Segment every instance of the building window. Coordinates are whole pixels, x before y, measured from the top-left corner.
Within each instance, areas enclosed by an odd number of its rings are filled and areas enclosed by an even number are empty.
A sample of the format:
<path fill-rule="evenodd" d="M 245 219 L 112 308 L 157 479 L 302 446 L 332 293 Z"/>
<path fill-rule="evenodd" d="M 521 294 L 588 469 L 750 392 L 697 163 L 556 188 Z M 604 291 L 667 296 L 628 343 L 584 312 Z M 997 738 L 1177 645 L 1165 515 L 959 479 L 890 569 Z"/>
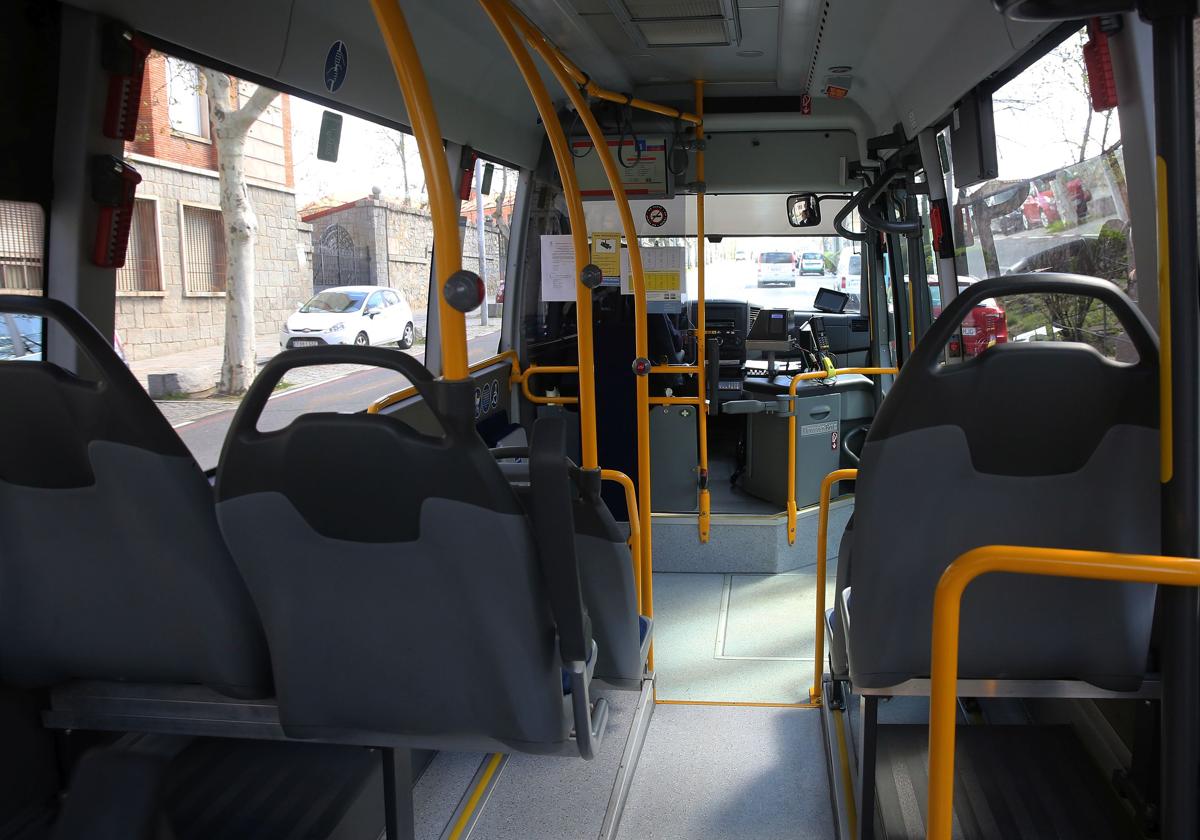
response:
<path fill-rule="evenodd" d="M 43 290 L 43 264 L 44 216 L 42 208 L 34 203 L 0 200 L 0 290 L 39 293 Z"/>
<path fill-rule="evenodd" d="M 220 210 L 188 205 L 182 205 L 182 230 L 184 285 L 186 294 L 223 294 L 226 290 L 227 255 L 221 214 Z"/>
<path fill-rule="evenodd" d="M 208 98 L 202 91 L 200 70 L 196 65 L 173 58 L 167 58 L 168 86 L 168 113 L 172 130 L 196 137 L 209 138 Z"/>
<path fill-rule="evenodd" d="M 136 198 L 125 263 L 117 272 L 117 293 L 162 292 L 162 285 L 159 252 L 159 237 L 157 203 L 154 199 Z"/>

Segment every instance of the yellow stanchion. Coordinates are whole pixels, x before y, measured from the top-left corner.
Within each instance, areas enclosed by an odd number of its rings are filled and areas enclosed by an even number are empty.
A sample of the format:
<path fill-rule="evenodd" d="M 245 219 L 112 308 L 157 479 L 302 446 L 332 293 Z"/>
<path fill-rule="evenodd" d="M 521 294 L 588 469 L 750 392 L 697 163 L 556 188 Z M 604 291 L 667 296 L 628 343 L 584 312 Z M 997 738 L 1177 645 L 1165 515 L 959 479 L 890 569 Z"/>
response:
<path fill-rule="evenodd" d="M 461 248 L 458 225 L 458 199 L 452 186 L 443 144 L 443 139 L 422 66 L 403 12 L 396 0 L 371 0 L 371 5 L 388 50 L 402 93 L 417 144 L 427 184 L 434 236 L 434 257 L 437 283 L 436 288 L 443 378 L 451 380 L 465 379 L 468 374 L 466 333 L 464 313 L 451 306 L 444 295 L 445 282 L 461 270 Z"/>
<path fill-rule="evenodd" d="M 819 705 L 821 701 L 822 681 L 825 654 L 824 649 L 824 620 L 826 605 L 825 601 L 827 569 L 828 522 L 830 506 L 830 495 L 833 484 L 845 480 L 855 480 L 858 475 L 858 469 L 842 469 L 831 472 L 823 479 L 820 492 L 819 503 L 816 557 L 816 610 L 814 666 L 814 680 L 809 692 L 810 702 Z"/>
<path fill-rule="evenodd" d="M 621 220 L 623 232 L 628 243 L 630 270 L 635 298 L 635 351 L 639 359 L 645 359 L 648 353 L 647 318 L 644 274 L 636 229 L 623 184 L 602 130 L 595 119 L 586 100 L 559 59 L 560 53 L 524 16 L 517 12 L 504 0 L 496 0 L 502 3 L 509 19 L 552 72 L 575 108 L 590 138 L 608 179 Z M 646 374 L 636 376 L 638 461 L 638 491 L 642 503 L 639 507 L 641 550 L 644 565 L 651 566 L 650 480 L 648 364 Z"/>
<path fill-rule="evenodd" d="M 787 520 L 788 544 L 792 545 L 795 541 L 798 510 L 796 500 L 795 484 L 796 480 L 796 418 L 794 412 L 788 418 L 787 499 Z M 896 368 L 862 367 L 801 373 L 793 377 L 789 386 L 789 396 L 794 404 L 797 392 L 799 382 L 830 378 L 839 375 L 895 375 L 900 371 Z"/>
<path fill-rule="evenodd" d="M 696 230 L 697 244 L 697 368 L 698 392 L 701 398 L 698 421 L 699 466 L 700 484 L 698 525 L 700 542 L 704 544 L 709 541 L 711 518 L 710 514 L 711 502 L 708 483 L 707 410 L 704 400 L 707 394 L 705 365 L 706 357 L 705 248 L 705 197 L 703 184 L 705 179 L 705 166 L 703 144 L 704 137 L 702 124 L 704 103 L 704 82 L 698 79 L 694 83 L 696 113 L 699 119 L 695 126 L 695 138 L 702 146 L 696 150 L 696 177 L 701 186 L 696 196 L 697 206 Z"/>

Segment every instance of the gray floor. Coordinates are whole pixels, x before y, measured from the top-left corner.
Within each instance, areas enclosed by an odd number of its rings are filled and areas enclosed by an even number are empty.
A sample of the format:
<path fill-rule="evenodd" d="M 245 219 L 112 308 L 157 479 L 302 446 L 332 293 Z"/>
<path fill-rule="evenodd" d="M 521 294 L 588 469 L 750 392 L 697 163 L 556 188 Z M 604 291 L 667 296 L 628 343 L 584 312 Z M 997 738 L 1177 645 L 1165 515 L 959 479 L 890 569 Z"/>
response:
<path fill-rule="evenodd" d="M 470 836 L 475 840 L 595 840 L 600 832 L 638 700 L 639 692 L 607 691 L 602 694 L 609 700 L 610 716 L 606 736 L 598 755 L 590 762 L 577 758 L 532 756 L 513 753 L 510 757 Z"/>
<path fill-rule="evenodd" d="M 832 837 L 833 827 L 819 717 L 817 710 L 796 709 L 658 705 L 651 723 L 617 840 L 775 840 Z"/>
<path fill-rule="evenodd" d="M 742 575 L 655 573 L 655 664 L 659 699 L 719 702 L 793 703 L 807 701 L 813 674 L 816 581 L 815 567 L 796 572 L 776 575 Z M 831 602 L 835 569 L 831 562 L 826 587 L 827 604 Z"/>
<path fill-rule="evenodd" d="M 452 817 L 463 795 L 467 790 L 475 773 L 486 756 L 478 753 L 439 752 L 414 787 L 414 808 L 416 828 L 416 837 L 420 840 L 439 840 Z"/>

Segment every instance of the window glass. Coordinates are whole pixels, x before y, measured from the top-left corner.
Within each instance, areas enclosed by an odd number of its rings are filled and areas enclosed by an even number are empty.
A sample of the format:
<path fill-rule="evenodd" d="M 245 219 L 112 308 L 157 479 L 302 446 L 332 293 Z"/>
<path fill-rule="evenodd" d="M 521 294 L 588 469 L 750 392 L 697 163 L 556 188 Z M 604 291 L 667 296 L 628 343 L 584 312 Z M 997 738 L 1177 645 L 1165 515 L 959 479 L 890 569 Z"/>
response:
<path fill-rule="evenodd" d="M 165 62 L 166 79 L 166 94 L 168 98 L 168 117 L 171 128 L 178 132 L 198 137 L 208 137 L 208 126 L 207 99 L 202 85 L 200 69 L 193 63 L 171 58 Z"/>
<path fill-rule="evenodd" d="M 1097 112 L 1092 107 L 1083 49 L 1087 41 L 1104 37 L 1081 29 L 994 94 L 993 102 L 1000 178 L 957 190 L 954 197 L 960 283 L 1018 272 L 1070 272 L 1109 279 L 1136 298 L 1130 219 L 1120 127 L 1115 109 Z M 1054 296 L 1030 296 L 1029 301 L 1016 298 L 1002 302 L 1009 341 L 1043 339 L 1082 341 L 1118 358 L 1133 352 L 1116 320 L 1097 302 L 1081 299 L 1069 306 L 1058 306 Z"/>
<path fill-rule="evenodd" d="M 460 229 L 463 240 L 463 268 L 480 274 L 484 281 L 486 296 L 484 306 L 466 315 L 469 364 L 497 355 L 499 348 L 502 309 L 504 305 L 510 242 L 519 172 L 496 162 L 480 159 L 474 167 L 471 196 L 460 205 Z M 481 204 L 483 225 L 479 226 Z"/>
<path fill-rule="evenodd" d="M 38 204 L 5 200 L 0 200 L 0 292 L 7 294 L 44 294 L 43 261 L 45 237 L 44 211 Z"/>
<path fill-rule="evenodd" d="M 141 174 L 125 265 L 117 272 L 116 329 L 130 366 L 205 469 L 214 467 L 227 429 L 247 384 L 231 381 L 226 368 L 242 346 L 250 377 L 283 348 L 364 343 L 423 357 L 433 238 L 421 165 L 412 137 L 345 113 L 336 161 L 317 159 L 323 107 L 293 95 L 279 94 L 153 51 L 147 59 L 137 133 L 124 152 Z M 309 411 L 359 411 L 409 383 L 393 371 L 320 365 L 289 371 L 265 411 L 259 428 L 278 428 Z M 207 135 L 213 109 L 253 115 L 244 137 L 245 180 L 239 184 L 218 166 L 227 141 Z M 8 248 L 7 205 L 0 204 L 0 274 L 3 284 L 40 288 L 41 247 Z M 222 209 L 222 187 L 247 196 L 257 222 L 251 238 L 241 237 L 235 206 Z M 249 318 L 228 319 L 226 301 L 239 288 L 250 287 L 253 310 Z M 372 319 L 364 314 L 362 305 L 382 288 L 397 302 Z"/>

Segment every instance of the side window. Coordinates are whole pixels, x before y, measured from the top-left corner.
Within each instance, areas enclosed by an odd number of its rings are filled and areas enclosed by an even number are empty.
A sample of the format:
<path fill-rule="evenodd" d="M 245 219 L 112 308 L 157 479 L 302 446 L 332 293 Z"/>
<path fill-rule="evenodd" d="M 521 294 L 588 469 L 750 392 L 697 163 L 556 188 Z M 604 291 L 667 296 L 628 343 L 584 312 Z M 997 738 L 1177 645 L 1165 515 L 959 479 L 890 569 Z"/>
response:
<path fill-rule="evenodd" d="M 497 162 L 480 159 L 476 164 L 471 197 L 460 204 L 460 222 L 463 232 L 463 268 L 480 274 L 485 286 L 485 300 L 482 307 L 467 314 L 468 334 L 468 363 L 475 363 L 498 354 L 502 308 L 505 304 L 508 263 L 519 171 Z"/>
<path fill-rule="evenodd" d="M 383 294 L 385 305 L 390 307 L 399 304 L 399 299 L 395 293 L 390 291 L 385 291 Z"/>
<path fill-rule="evenodd" d="M 366 304 L 365 309 L 368 311 L 376 309 L 382 309 L 384 306 L 384 297 L 382 292 L 374 292 L 369 298 Z"/>
<path fill-rule="evenodd" d="M 44 292 L 43 256 L 45 226 L 43 209 L 35 203 L 0 200 L 0 294 L 41 296 Z M 41 319 L 22 314 L 0 311 L 0 360 L 40 360 L 42 356 L 44 327 Z"/>
<path fill-rule="evenodd" d="M 998 179 L 955 190 L 954 200 L 960 288 L 979 279 L 1015 273 L 1062 272 L 1082 274 L 1110 280 L 1136 298 L 1129 206 L 1120 127 L 1115 108 L 1097 112 L 1092 108 L 1083 49 L 1090 39 L 1104 36 L 1082 28 L 993 95 L 999 169 Z M 1118 321 L 1096 301 L 1053 295 L 1028 295 L 992 301 L 980 315 L 988 323 L 1004 319 L 1004 333 L 964 322 L 963 347 L 980 351 L 999 341 L 1065 340 L 1083 342 L 1112 357 L 1126 359 L 1135 354 Z M 967 330 L 989 338 L 970 342 Z"/>
<path fill-rule="evenodd" d="M 325 107 L 157 51 L 148 55 L 135 139 L 125 144 L 125 156 L 141 173 L 125 264 L 117 273 L 115 329 L 131 368 L 204 469 L 216 467 L 224 435 L 239 401 L 263 362 L 284 349 L 355 343 L 365 331 L 375 341 L 378 330 L 365 330 L 360 310 L 372 293 L 375 306 L 405 298 L 414 311 L 412 354 L 423 360 L 432 255 L 432 229 L 422 168 L 413 137 L 346 113 L 334 161 L 316 157 Z M 280 428 L 308 410 L 361 412 L 379 397 L 404 388 L 407 380 L 392 371 L 367 369 L 350 373 L 362 387 L 342 388 L 325 385 L 348 371 L 331 366 L 294 369 L 286 374 L 262 415 L 259 428 Z M 42 241 L 40 208 L 0 204 L 0 287 L 40 294 Z M 219 165 L 228 140 L 210 131 L 210 112 L 244 115 L 245 181 L 239 184 Z M 239 207 L 222 205 L 222 193 L 246 195 L 259 224 L 250 242 L 229 235 Z M 249 286 L 254 306 L 248 317 L 227 324 L 226 296 Z M 0 353 L 29 355 L 8 336 Z M 0 316 L 0 335 L 11 336 L 13 324 Z M 30 331 L 18 321 L 14 330 L 27 338 Z"/>

